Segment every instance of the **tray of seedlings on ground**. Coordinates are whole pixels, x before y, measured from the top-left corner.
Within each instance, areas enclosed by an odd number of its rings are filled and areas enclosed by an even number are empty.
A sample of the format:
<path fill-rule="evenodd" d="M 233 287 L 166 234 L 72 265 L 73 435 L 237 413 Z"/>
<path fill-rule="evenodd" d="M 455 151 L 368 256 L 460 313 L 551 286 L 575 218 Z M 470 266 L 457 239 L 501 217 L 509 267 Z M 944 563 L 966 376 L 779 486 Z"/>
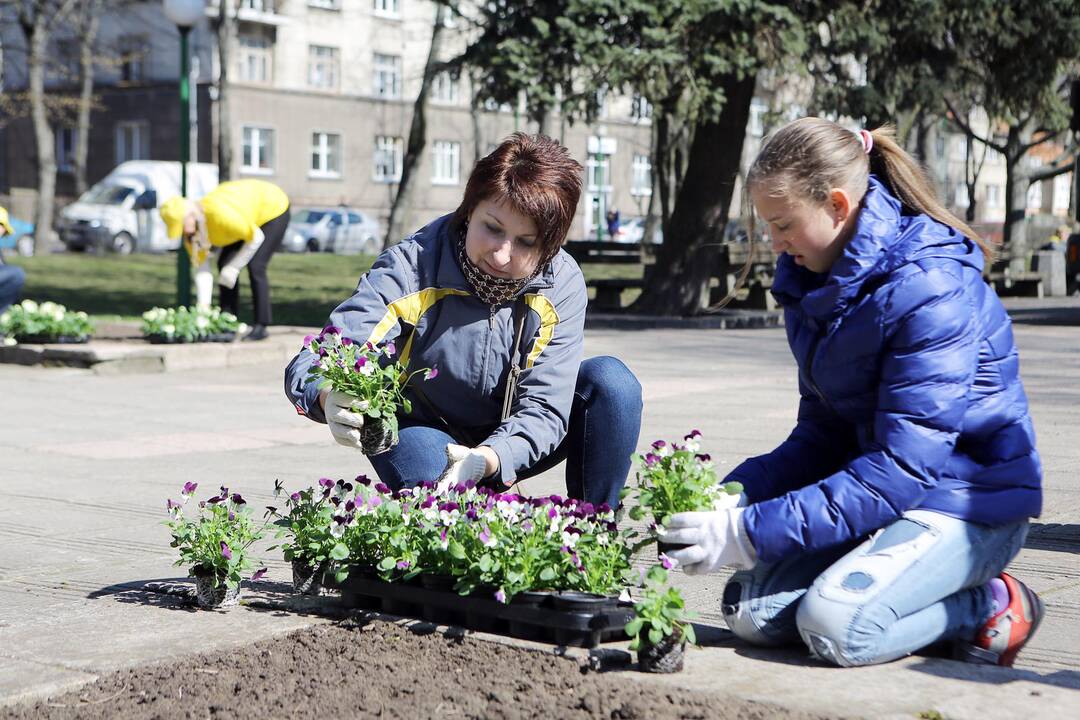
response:
<path fill-rule="evenodd" d="M 618 600 L 632 576 L 630 535 L 618 529 L 613 509 L 559 496 L 530 497 L 500 492 L 469 482 L 438 492 L 433 482 L 396 492 L 361 475 L 353 483 L 322 478 L 318 487 L 288 495 L 283 512 L 270 508 L 281 530 L 286 558 L 292 562 L 298 591 L 319 592 L 310 578 L 321 575 L 324 584 L 339 589 L 346 605 L 562 645 L 593 647 L 605 640 L 626 638 L 624 627 L 635 616 L 632 604 Z"/>
<path fill-rule="evenodd" d="M 248 329 L 246 325 L 239 322 L 236 316 L 217 307 L 210 308 L 181 306 L 177 308 L 166 308 L 156 307 L 143 313 L 141 330 L 144 338 L 153 344 L 175 344 L 209 342 L 231 342 Z"/>

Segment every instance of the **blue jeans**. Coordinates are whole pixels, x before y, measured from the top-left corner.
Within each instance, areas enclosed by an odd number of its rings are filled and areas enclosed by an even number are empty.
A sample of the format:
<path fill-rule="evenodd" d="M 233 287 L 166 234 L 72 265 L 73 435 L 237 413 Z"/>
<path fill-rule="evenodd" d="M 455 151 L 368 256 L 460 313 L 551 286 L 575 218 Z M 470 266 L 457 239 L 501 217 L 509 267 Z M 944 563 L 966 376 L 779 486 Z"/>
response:
<path fill-rule="evenodd" d="M 518 480 L 541 474 L 566 459 L 566 495 L 596 504 L 606 503 L 615 508 L 619 502 L 619 495 L 626 481 L 639 434 L 642 408 L 641 387 L 635 376 L 622 362 L 612 357 L 602 356 L 584 360 L 580 365 L 566 436 L 554 451 L 531 467 L 518 473 Z M 380 479 L 391 488 L 412 487 L 422 482 L 435 480 L 446 466 L 446 444 L 458 442 L 443 429 L 430 426 L 402 423 L 398 444 L 389 450 L 369 458 Z"/>
<path fill-rule="evenodd" d="M 891 661 L 943 640 L 970 640 L 991 615 L 992 600 L 984 584 L 1001 573 L 1022 546 L 1029 526 L 1027 519 L 998 527 L 985 526 L 928 511 L 912 510 L 866 540 L 737 572 L 725 587 L 722 610 L 729 627 L 741 640 L 760 645 L 779 645 L 802 640 L 818 658 L 840 666 L 857 666 Z"/>
<path fill-rule="evenodd" d="M 11 265 L 7 265 L 0 262 L 0 312 L 2 312 L 17 301 L 25 281 L 25 271 L 20 267 Z"/>

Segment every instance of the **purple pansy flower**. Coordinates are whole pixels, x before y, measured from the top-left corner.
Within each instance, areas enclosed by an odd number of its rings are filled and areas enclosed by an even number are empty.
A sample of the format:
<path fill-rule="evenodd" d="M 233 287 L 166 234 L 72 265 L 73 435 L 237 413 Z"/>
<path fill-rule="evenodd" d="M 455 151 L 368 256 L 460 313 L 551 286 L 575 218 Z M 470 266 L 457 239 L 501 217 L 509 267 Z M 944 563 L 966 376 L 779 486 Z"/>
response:
<path fill-rule="evenodd" d="M 341 335 L 341 330 L 339 327 L 332 325 L 328 325 L 322 329 L 322 335 Z"/>
<path fill-rule="evenodd" d="M 344 346 L 351 346 L 353 343 L 352 339 L 351 339 L 347 337 L 343 337 L 341 340 L 341 344 Z"/>
<path fill-rule="evenodd" d="M 695 457 L 696 459 L 702 462 L 709 462 L 712 456 L 706 453 L 696 454 Z"/>
<path fill-rule="evenodd" d="M 261 579 L 267 574 L 268 568 L 264 567 L 255 572 L 251 577 L 251 581 L 257 581 Z"/>
<path fill-rule="evenodd" d="M 375 484 L 374 489 L 378 492 L 384 494 L 391 494 L 392 492 L 390 488 L 385 484 L 381 482 Z"/>
<path fill-rule="evenodd" d="M 173 509 L 178 509 L 181 505 L 172 499 L 167 499 L 167 510 L 171 512 Z"/>
<path fill-rule="evenodd" d="M 371 479 L 366 475 L 362 474 L 354 477 L 354 482 L 360 485 L 367 486 L 371 484 Z"/>
<path fill-rule="evenodd" d="M 674 565 L 673 561 L 664 553 L 659 553 L 659 559 L 664 569 L 669 570 L 673 569 Z"/>
<path fill-rule="evenodd" d="M 234 504 L 241 505 L 246 504 L 246 502 L 239 493 L 232 493 L 231 499 Z"/>
<path fill-rule="evenodd" d="M 657 455 L 650 452 L 645 455 L 644 458 L 646 466 L 651 466 L 659 462 L 661 458 Z"/>
<path fill-rule="evenodd" d="M 656 450 L 659 450 L 667 446 L 667 442 L 663 440 L 657 440 L 652 443 L 651 447 Z"/>
<path fill-rule="evenodd" d="M 696 438 L 701 437 L 702 433 L 697 429 L 693 429 L 690 433 L 684 436 L 684 440 L 692 440 Z"/>
<path fill-rule="evenodd" d="M 221 553 L 223 557 L 227 560 L 232 560 L 232 552 L 228 545 L 223 541 L 220 543 L 221 547 Z"/>
<path fill-rule="evenodd" d="M 318 480 L 319 485 L 324 488 L 333 488 L 335 484 L 333 480 L 328 478 L 324 477 Z"/>
<path fill-rule="evenodd" d="M 386 346 L 386 351 L 387 355 L 391 356 L 396 354 L 396 345 L 393 341 L 389 341 Z"/>
<path fill-rule="evenodd" d="M 507 604 L 507 599 L 506 592 L 501 588 L 494 593 L 494 597 L 499 603 L 503 604 Z"/>
<path fill-rule="evenodd" d="M 198 484 L 190 481 L 185 483 L 182 493 L 184 495 L 190 496 L 197 490 Z"/>
<path fill-rule="evenodd" d="M 410 568 L 410 562 L 406 560 L 399 560 L 396 564 L 397 569 L 402 570 Z"/>
<path fill-rule="evenodd" d="M 293 492 L 290 496 L 290 500 L 294 503 L 299 503 L 301 500 L 301 496 L 299 492 Z"/>
<path fill-rule="evenodd" d="M 434 379 L 438 376 L 439 372 L 437 367 L 432 367 L 426 372 L 425 377 L 426 380 L 430 380 Z"/>

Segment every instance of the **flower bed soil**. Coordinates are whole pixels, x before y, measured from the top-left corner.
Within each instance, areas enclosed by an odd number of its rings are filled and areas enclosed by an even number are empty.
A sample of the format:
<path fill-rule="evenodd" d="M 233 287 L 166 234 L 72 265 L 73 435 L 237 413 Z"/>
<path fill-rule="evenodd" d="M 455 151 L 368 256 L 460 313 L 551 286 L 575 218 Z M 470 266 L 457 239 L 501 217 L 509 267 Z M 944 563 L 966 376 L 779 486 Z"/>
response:
<path fill-rule="evenodd" d="M 605 718 L 665 720 L 675 718 L 761 719 L 782 717 L 809 720 L 814 716 L 700 691 L 680 690 L 641 682 L 642 676 L 634 672 L 584 672 L 575 660 L 489 642 L 457 634 L 423 633 L 380 621 L 359 620 L 318 626 L 228 652 L 195 655 L 183 662 L 174 662 L 114 673 L 80 689 L 34 704 L 0 709 L 0 717 L 21 720 L 45 718 L 253 718 L 413 718 L 440 717 L 520 719 L 529 718 Z"/>

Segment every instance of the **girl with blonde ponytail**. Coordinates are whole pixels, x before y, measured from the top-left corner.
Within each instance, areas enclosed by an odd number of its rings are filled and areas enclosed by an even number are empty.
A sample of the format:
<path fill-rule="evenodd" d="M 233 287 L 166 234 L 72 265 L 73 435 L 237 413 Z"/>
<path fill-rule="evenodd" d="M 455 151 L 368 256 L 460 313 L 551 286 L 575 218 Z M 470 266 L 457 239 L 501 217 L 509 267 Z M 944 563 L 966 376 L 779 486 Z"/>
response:
<path fill-rule="evenodd" d="M 917 163 L 896 144 L 891 128 L 853 132 L 829 120 L 803 117 L 770 136 L 748 172 L 747 187 L 754 209 L 766 225 L 779 260 L 772 290 L 785 311 L 786 331 L 799 371 L 800 402 L 796 429 L 775 451 L 743 462 L 725 479 L 745 485 L 744 507 L 674 515 L 662 539 L 691 546 L 671 555 L 689 572 L 708 572 L 726 564 L 740 568 L 725 587 L 722 610 L 733 632 L 757 645 L 803 641 L 816 656 L 843 667 L 890 661 L 946 639 L 965 660 L 1010 666 L 1041 622 L 1044 606 L 1035 593 L 1003 570 L 1023 545 L 1030 519 L 1041 512 L 1041 468 L 1008 315 L 981 276 L 993 250 L 941 204 Z"/>

